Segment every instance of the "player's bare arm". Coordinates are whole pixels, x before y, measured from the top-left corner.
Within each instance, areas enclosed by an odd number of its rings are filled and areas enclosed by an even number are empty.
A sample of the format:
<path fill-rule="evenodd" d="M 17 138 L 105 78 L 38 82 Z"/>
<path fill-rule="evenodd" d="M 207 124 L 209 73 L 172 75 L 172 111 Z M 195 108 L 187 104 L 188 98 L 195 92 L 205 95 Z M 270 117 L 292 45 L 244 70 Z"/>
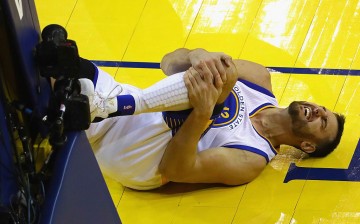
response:
<path fill-rule="evenodd" d="M 226 82 L 226 68 L 230 66 L 231 58 L 230 56 L 224 53 L 220 52 L 209 52 L 201 48 L 191 50 L 184 48 L 180 48 L 170 53 L 166 54 L 163 58 L 161 62 L 161 68 L 166 75 L 171 75 L 180 72 L 185 71 L 189 68 L 192 67 L 203 77 L 207 75 L 214 76 L 220 76 L 223 82 Z"/>
<path fill-rule="evenodd" d="M 214 86 L 210 78 L 201 79 L 194 69 L 190 69 L 185 76 L 185 80 L 189 93 L 190 102 L 194 108 L 192 112 L 177 133 L 169 143 L 159 167 L 162 174 L 168 181 L 194 183 L 221 183 L 231 185 L 237 185 L 246 183 L 258 176 L 265 166 L 266 162 L 264 158 L 255 154 L 237 149 L 225 148 L 213 148 L 197 153 L 197 145 L 201 135 L 208 126 L 212 110 L 221 92 L 222 83 L 220 78 Z"/>
<path fill-rule="evenodd" d="M 245 60 L 239 59 L 238 59 L 233 60 L 233 61 L 236 68 L 237 76 L 238 79 L 243 79 L 251 82 L 263 87 L 271 92 L 272 92 L 272 88 L 271 81 L 270 73 L 268 71 L 264 66 L 257 63 Z"/>
<path fill-rule="evenodd" d="M 227 92 L 230 92 L 237 79 L 243 79 L 254 83 L 272 91 L 270 74 L 266 68 L 259 64 L 245 60 L 237 59 L 232 60 L 230 56 L 221 52 L 209 52 L 203 49 L 199 48 L 192 50 L 184 48 L 180 48 L 164 56 L 161 62 L 161 68 L 166 75 L 171 75 L 175 73 L 187 70 L 191 65 L 202 77 L 206 76 L 215 77 L 219 75 L 224 83 L 224 87 L 223 93 L 218 102 L 221 103 L 228 96 Z"/>

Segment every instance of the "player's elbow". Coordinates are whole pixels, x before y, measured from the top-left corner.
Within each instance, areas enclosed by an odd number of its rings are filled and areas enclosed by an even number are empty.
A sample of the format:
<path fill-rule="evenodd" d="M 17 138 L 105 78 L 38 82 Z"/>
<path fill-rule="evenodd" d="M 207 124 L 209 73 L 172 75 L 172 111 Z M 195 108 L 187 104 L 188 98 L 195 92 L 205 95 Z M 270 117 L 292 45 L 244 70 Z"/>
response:
<path fill-rule="evenodd" d="M 168 181 L 177 182 L 181 182 L 181 181 L 184 177 L 184 172 L 181 172 L 177 167 L 173 166 L 168 166 L 164 164 L 160 164 L 159 169 L 159 173 L 161 174 L 162 178 L 168 180 Z"/>
<path fill-rule="evenodd" d="M 233 176 L 225 179 L 223 181 L 224 184 L 234 186 L 246 184 L 251 182 L 257 178 L 261 173 L 263 170 L 265 166 L 254 166 L 249 169 L 246 170 L 246 172 L 240 172 Z"/>
<path fill-rule="evenodd" d="M 167 168 L 167 167 L 161 164 L 159 167 L 159 170 L 158 170 L 163 179 L 166 179 L 168 181 L 172 181 L 172 176 L 174 175 L 174 171 L 173 173 L 172 170 Z"/>
<path fill-rule="evenodd" d="M 183 172 L 179 172 L 172 169 L 159 169 L 159 171 L 162 177 L 162 179 L 164 179 L 170 182 L 187 182 L 183 180 L 187 179 L 184 177 Z"/>

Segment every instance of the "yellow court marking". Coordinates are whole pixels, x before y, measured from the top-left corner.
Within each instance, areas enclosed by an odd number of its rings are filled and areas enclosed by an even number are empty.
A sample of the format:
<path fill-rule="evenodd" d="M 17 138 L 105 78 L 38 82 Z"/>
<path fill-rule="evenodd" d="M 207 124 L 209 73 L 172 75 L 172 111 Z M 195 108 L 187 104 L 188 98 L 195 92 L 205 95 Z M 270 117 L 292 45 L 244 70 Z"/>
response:
<path fill-rule="evenodd" d="M 349 69 L 356 53 L 359 49 L 360 37 L 359 39 L 360 21 L 360 1 L 347 1 L 320 1 L 312 22 L 311 26 L 308 32 L 297 62 L 296 66 L 301 67 L 305 66 L 310 67 L 339 68 Z"/>
<path fill-rule="evenodd" d="M 50 24 L 58 24 L 64 27 L 66 27 L 67 24 L 71 16 L 72 11 L 73 11 L 77 1 L 75 0 L 54 1 L 40 0 L 35 0 L 35 3 L 39 18 L 40 27 L 41 29 Z"/>
<path fill-rule="evenodd" d="M 261 3 L 261 1 L 253 1 L 249 0 L 239 1 L 228 0 L 220 1 L 214 1 L 208 0 L 203 2 L 202 6 L 191 30 L 189 37 L 186 42 L 186 48 L 196 48 L 200 47 L 214 51 L 226 52 L 234 58 L 238 58 L 239 54 L 245 43 L 249 34 L 249 30 L 252 26 Z"/>
<path fill-rule="evenodd" d="M 243 51 L 240 57 L 257 62 L 266 66 L 281 66 L 285 67 L 294 65 L 297 59 L 300 50 L 301 50 L 307 31 L 311 25 L 314 14 L 316 12 L 319 0 L 312 1 L 302 0 L 296 1 L 280 0 L 276 1 L 270 0 L 263 0 L 249 33 L 249 36 Z"/>
<path fill-rule="evenodd" d="M 350 77 L 346 77 L 346 80 L 344 84 L 343 90 L 339 96 L 339 98 L 335 109 L 342 112 L 346 115 L 350 114 L 357 115 L 359 114 L 359 110 L 360 94 L 360 77 L 358 76 L 352 76 L 354 77 L 348 76 Z"/>
<path fill-rule="evenodd" d="M 146 0 L 118 1 L 106 0 L 102 0 L 100 5 L 96 2 L 82 0 L 78 0 L 76 6 L 68 24 L 67 28 L 72 38 L 76 40 L 80 51 L 80 55 L 86 58 L 94 60 L 101 60 L 118 61 L 122 60 L 129 42 L 135 29 L 146 2 Z"/>
<path fill-rule="evenodd" d="M 197 14 L 201 1 L 186 1 L 185 5 L 183 1 L 169 0 L 171 1 L 153 0 L 148 0 L 146 6 L 134 33 L 128 47 L 124 60 L 129 61 L 159 62 L 164 55 L 165 54 L 176 49 L 184 46 L 184 43 L 187 38 Z"/>
<path fill-rule="evenodd" d="M 316 103 L 325 107 L 333 111 L 339 95 L 342 89 L 346 77 L 344 76 L 332 75 L 334 76 L 322 75 L 304 75 L 292 74 L 288 83 L 285 90 L 284 95 L 280 103 L 282 105 L 286 106 L 290 103 L 295 100 L 303 100 Z"/>
<path fill-rule="evenodd" d="M 134 85 L 139 88 L 146 88 L 158 81 L 166 77 L 167 76 L 163 74 L 161 70 L 157 69 L 149 69 L 127 68 L 119 68 L 118 72 L 116 74 L 115 79 L 119 82 Z"/>

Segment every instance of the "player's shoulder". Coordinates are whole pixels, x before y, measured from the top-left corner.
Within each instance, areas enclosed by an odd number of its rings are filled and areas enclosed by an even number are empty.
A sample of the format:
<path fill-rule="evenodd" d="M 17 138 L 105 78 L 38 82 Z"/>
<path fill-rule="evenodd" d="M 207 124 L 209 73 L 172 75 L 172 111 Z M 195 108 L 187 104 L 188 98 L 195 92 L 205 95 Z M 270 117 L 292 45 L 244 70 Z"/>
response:
<path fill-rule="evenodd" d="M 267 68 L 260 64 L 253 62 L 245 60 L 239 59 L 234 59 L 233 61 L 235 65 L 239 79 L 247 80 L 248 81 L 258 85 L 272 92 L 271 77 L 269 72 Z"/>

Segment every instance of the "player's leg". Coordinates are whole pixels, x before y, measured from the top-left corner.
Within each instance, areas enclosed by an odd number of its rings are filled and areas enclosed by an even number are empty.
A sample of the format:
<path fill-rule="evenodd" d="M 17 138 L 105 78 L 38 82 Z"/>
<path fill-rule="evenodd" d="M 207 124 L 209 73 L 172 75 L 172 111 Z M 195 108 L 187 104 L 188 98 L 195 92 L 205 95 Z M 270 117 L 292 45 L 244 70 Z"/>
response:
<path fill-rule="evenodd" d="M 184 73 L 178 73 L 161 80 L 148 88 L 143 90 L 136 88 L 138 91 L 123 92 L 124 88 L 135 88 L 128 85 L 118 83 L 108 74 L 96 66 L 96 73 L 92 82 L 88 79 L 80 79 L 81 87 L 81 93 L 88 96 L 90 101 L 90 110 L 93 118 L 98 117 L 103 118 L 152 112 L 169 111 L 175 111 L 189 109 L 190 105 L 187 90 L 183 78 Z"/>

